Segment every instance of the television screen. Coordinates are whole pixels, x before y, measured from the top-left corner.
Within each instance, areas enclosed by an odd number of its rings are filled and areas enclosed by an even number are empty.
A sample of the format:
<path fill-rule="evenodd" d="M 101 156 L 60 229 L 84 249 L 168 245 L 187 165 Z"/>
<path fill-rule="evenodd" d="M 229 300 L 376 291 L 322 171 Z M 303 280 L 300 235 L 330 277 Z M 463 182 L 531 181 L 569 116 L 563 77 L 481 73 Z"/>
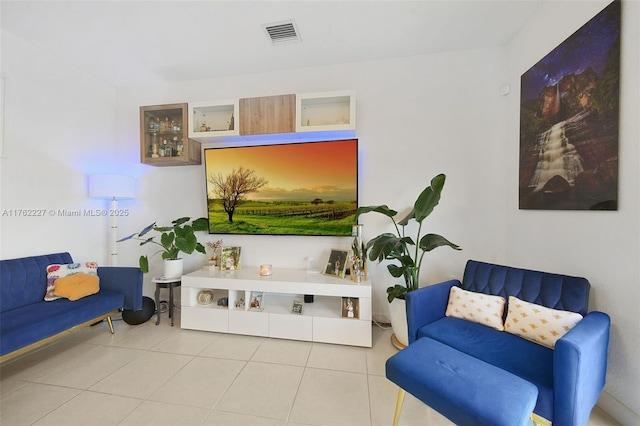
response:
<path fill-rule="evenodd" d="M 358 180 L 358 139 L 345 140 L 253 146 L 210 148 L 204 149 L 209 232 L 215 234 L 309 235 L 324 236 L 350 236 L 357 208 Z"/>

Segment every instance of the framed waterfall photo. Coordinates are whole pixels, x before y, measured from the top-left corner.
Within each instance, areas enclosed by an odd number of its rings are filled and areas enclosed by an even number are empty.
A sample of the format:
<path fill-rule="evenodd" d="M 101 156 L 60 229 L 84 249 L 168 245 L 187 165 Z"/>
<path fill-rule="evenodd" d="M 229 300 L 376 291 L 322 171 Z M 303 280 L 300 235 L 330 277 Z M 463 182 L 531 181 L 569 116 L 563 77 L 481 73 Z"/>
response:
<path fill-rule="evenodd" d="M 614 1 L 521 76 L 519 187 L 519 208 L 550 210 L 618 210 L 618 147 L 621 1 Z"/>

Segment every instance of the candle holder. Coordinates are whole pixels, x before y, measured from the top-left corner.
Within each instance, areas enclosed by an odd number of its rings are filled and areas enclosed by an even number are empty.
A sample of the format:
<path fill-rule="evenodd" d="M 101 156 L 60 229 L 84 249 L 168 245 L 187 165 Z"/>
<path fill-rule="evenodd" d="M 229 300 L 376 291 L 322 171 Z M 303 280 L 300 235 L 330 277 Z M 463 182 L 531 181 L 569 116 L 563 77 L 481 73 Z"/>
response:
<path fill-rule="evenodd" d="M 261 264 L 260 267 L 259 272 L 261 276 L 268 276 L 272 275 L 272 265 L 270 264 Z"/>

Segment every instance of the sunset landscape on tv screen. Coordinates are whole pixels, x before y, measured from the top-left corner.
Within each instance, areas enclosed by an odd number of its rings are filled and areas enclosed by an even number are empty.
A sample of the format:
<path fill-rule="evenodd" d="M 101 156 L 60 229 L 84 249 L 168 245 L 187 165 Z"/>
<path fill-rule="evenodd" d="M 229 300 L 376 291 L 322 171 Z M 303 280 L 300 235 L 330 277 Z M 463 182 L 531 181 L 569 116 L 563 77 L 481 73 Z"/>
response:
<path fill-rule="evenodd" d="M 357 208 L 358 180 L 358 139 L 347 140 L 236 147 L 212 148 L 205 149 L 205 163 L 209 232 L 215 234 L 309 235 L 338 236 L 350 236 Z"/>

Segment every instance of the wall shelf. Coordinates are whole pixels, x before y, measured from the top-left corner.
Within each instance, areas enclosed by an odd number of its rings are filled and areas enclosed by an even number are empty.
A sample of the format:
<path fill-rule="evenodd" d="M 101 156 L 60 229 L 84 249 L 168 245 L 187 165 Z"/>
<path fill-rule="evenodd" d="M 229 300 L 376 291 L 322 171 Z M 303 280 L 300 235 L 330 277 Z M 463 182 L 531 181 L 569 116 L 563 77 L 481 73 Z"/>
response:
<path fill-rule="evenodd" d="M 201 143 L 272 142 L 307 142 L 328 140 L 349 139 L 356 137 L 356 99 L 354 91 L 335 91 L 246 98 L 235 100 L 189 103 L 189 138 Z M 231 123 L 230 116 L 234 117 L 232 129 L 229 129 Z M 207 130 L 200 131 L 203 122 Z"/>
<path fill-rule="evenodd" d="M 354 91 L 342 91 L 340 92 L 324 92 L 301 94 L 296 94 L 296 132 L 341 131 L 353 131 L 355 134 L 356 124 L 356 100 Z"/>
<path fill-rule="evenodd" d="M 189 138 L 196 140 L 206 140 L 212 138 L 223 138 L 237 136 L 239 135 L 239 104 L 237 99 L 230 101 L 218 101 L 189 103 L 188 125 L 189 131 Z"/>

